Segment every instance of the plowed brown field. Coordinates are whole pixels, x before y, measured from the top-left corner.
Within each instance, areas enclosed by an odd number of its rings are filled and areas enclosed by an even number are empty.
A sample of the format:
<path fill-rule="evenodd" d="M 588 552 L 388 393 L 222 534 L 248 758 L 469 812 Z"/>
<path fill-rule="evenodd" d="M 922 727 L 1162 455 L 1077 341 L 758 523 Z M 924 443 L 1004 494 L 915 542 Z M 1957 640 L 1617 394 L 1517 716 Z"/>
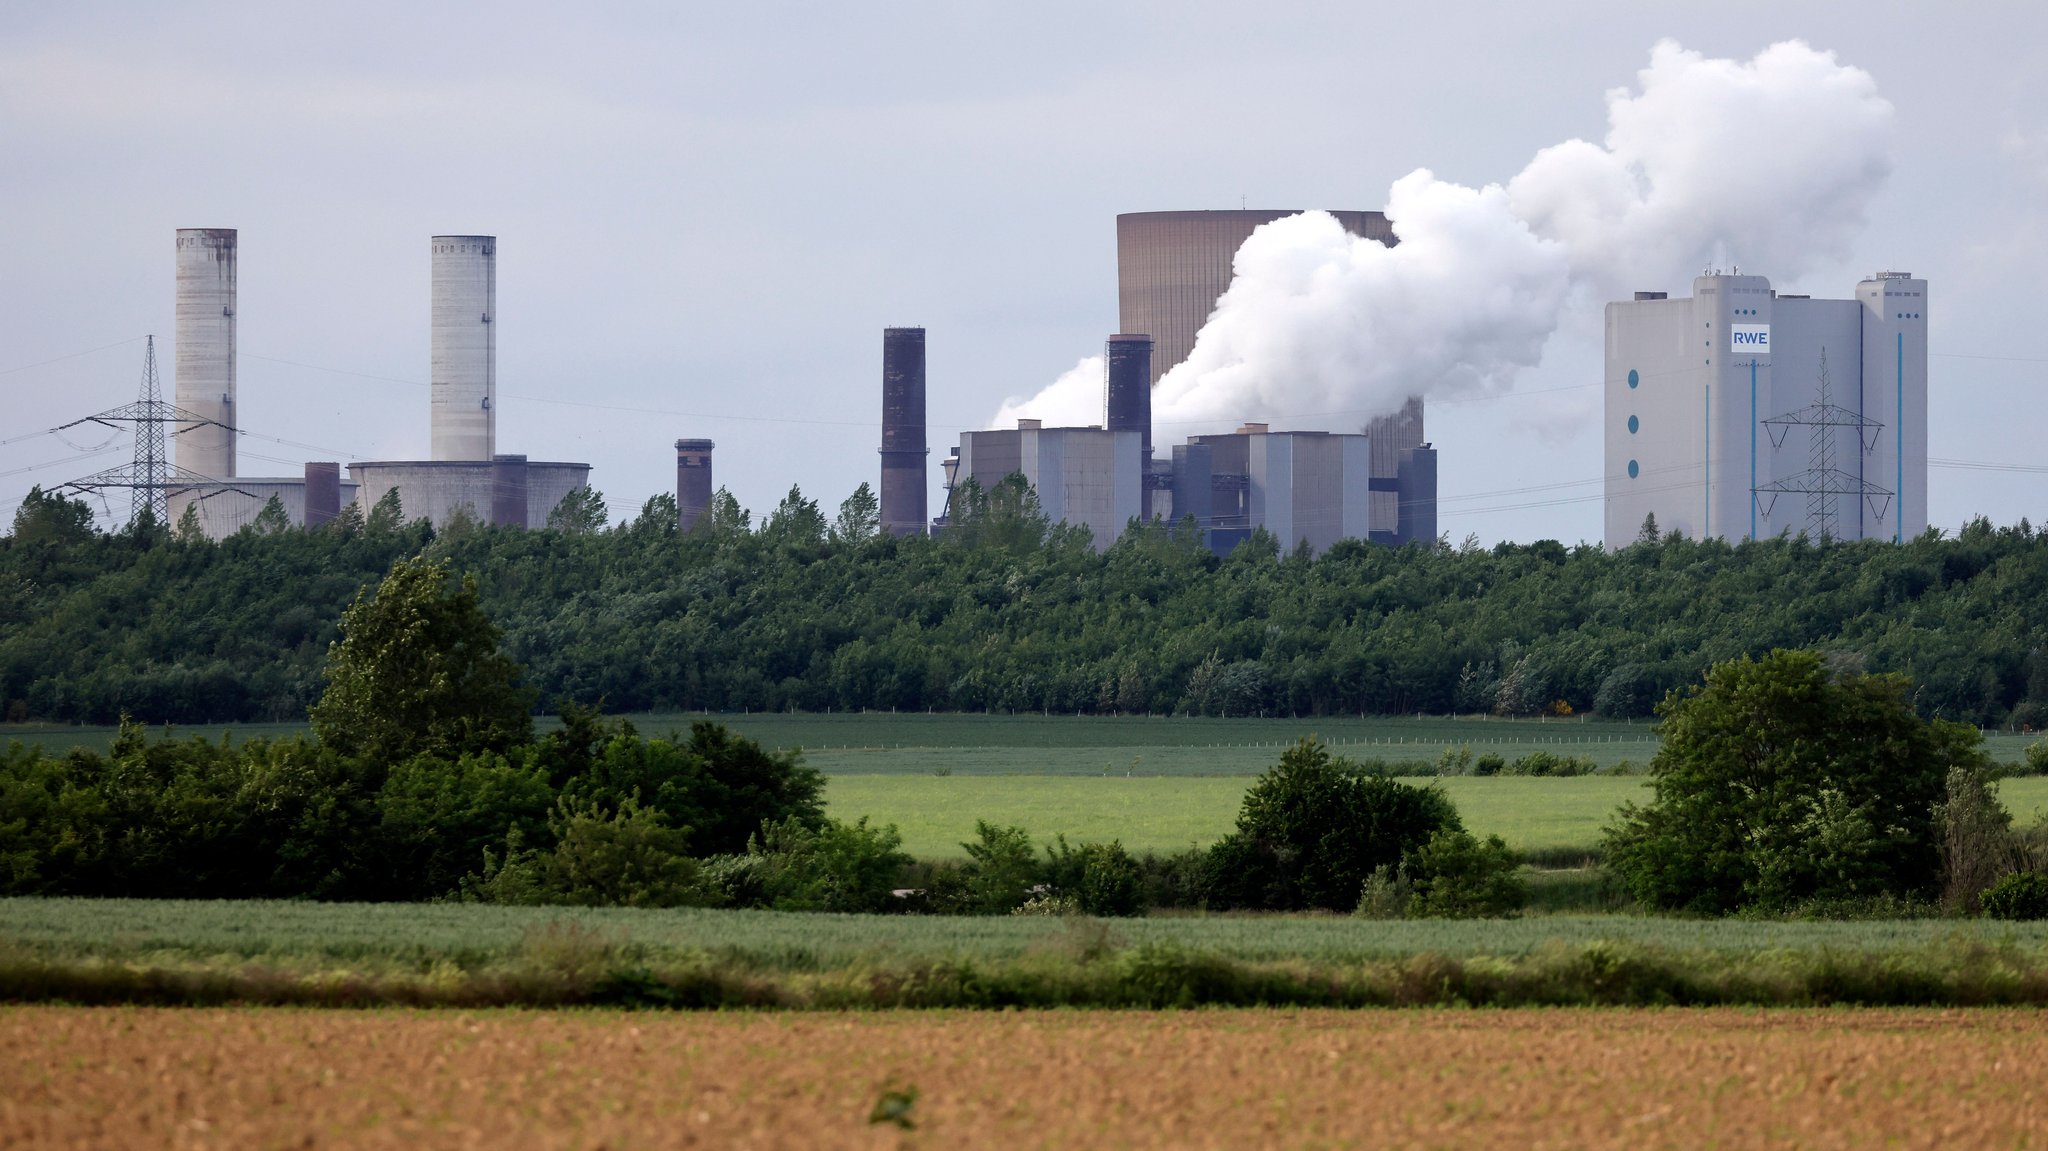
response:
<path fill-rule="evenodd" d="M 2036 1011 L 1764 1011 L 1708 1010 L 787 1014 L 783 1015 L 123 1009 L 0 1008 L 0 1147 L 178 1148 L 1088 1147 L 2048 1147 L 2048 1016 Z M 867 1121 L 888 1086 L 916 1086 L 912 1131 Z"/>

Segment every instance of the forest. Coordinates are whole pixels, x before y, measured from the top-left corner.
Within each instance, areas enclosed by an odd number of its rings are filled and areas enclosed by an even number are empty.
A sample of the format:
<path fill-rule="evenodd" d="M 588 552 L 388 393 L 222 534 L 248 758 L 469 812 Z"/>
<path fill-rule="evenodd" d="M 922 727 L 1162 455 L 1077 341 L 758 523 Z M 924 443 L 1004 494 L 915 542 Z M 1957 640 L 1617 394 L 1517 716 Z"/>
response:
<path fill-rule="evenodd" d="M 323 668 L 344 608 L 402 557 L 421 555 L 471 579 L 541 711 L 569 702 L 612 712 L 878 709 L 1300 716 L 1423 713 L 1648 715 L 1669 689 L 1697 682 L 1712 664 L 1782 648 L 1818 650 L 1844 670 L 1903 673 L 1916 685 L 1910 704 L 1921 717 L 2032 730 L 2048 726 L 2048 532 L 1974 520 L 1952 535 L 1935 529 L 1902 545 L 1795 538 L 1732 544 L 1655 533 L 1620 551 L 1551 542 L 1386 547 L 1347 541 L 1316 557 L 1261 535 L 1219 559 L 1182 527 L 1137 527 L 1099 555 L 1083 530 L 1048 523 L 1015 477 L 986 492 L 965 492 L 946 535 L 902 540 L 878 533 L 873 494 L 864 484 L 832 514 L 796 490 L 759 518 L 722 491 L 699 530 L 678 532 L 673 498 L 662 494 L 613 527 L 598 493 L 565 504 L 542 531 L 497 528 L 459 520 L 438 530 L 389 503 L 307 531 L 273 515 L 223 542 L 145 517 L 116 532 L 97 531 L 86 504 L 33 492 L 0 542 L 0 718 L 11 721 L 190 723 L 302 719 L 323 690 Z"/>

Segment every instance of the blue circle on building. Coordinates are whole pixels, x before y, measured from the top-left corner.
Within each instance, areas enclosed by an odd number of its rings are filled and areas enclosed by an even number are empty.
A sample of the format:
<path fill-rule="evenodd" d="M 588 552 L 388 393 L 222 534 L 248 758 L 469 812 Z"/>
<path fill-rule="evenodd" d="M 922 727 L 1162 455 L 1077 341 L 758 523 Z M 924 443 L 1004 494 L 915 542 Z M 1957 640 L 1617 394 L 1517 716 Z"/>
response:
<path fill-rule="evenodd" d="M 1637 371 L 1632 369 L 1628 374 L 1627 380 L 1629 388 L 1636 389 L 1639 384 L 1639 376 Z"/>
<path fill-rule="evenodd" d="M 1627 469 L 1628 476 L 1632 479 L 1637 478 L 1639 474 L 1639 466 L 1638 461 L 1632 459 L 1628 462 Z"/>
<path fill-rule="evenodd" d="M 1632 434 L 1638 433 L 1639 427 L 1639 421 L 1637 416 L 1631 415 L 1628 419 L 1627 423 L 1628 431 Z"/>

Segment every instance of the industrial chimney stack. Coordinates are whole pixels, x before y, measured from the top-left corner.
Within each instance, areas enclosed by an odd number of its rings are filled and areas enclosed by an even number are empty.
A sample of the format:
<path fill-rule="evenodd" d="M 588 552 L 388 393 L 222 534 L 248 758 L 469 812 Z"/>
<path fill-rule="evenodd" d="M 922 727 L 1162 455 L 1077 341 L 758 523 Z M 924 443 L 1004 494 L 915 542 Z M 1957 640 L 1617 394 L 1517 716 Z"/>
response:
<path fill-rule="evenodd" d="M 495 236 L 451 235 L 432 237 L 431 344 L 431 456 L 436 461 L 492 461 L 495 453 Z"/>
<path fill-rule="evenodd" d="M 1141 499 L 1142 515 L 1148 521 L 1152 515 L 1152 493 L 1151 478 L 1153 453 L 1151 399 L 1151 377 L 1152 337 L 1144 334 L 1115 334 L 1108 337 L 1105 346 L 1106 381 L 1105 392 L 1106 415 L 1104 428 L 1111 431 L 1136 430 L 1141 432 L 1141 481 L 1144 485 Z"/>
<path fill-rule="evenodd" d="M 176 352 L 175 405 L 217 423 L 188 427 L 176 433 L 175 464 L 182 469 L 208 478 L 225 479 L 236 476 L 236 416 L 234 407 L 236 383 L 237 233 L 235 229 L 195 228 L 176 231 Z"/>
<path fill-rule="evenodd" d="M 925 534 L 928 530 L 925 347 L 924 328 L 885 328 L 884 335 L 883 394 L 880 494 L 881 529 L 893 535 Z"/>
<path fill-rule="evenodd" d="M 678 529 L 688 533 L 706 525 L 714 489 L 712 465 L 713 441 L 708 439 L 680 439 L 675 442 L 677 457 L 676 497 L 678 509 Z"/>

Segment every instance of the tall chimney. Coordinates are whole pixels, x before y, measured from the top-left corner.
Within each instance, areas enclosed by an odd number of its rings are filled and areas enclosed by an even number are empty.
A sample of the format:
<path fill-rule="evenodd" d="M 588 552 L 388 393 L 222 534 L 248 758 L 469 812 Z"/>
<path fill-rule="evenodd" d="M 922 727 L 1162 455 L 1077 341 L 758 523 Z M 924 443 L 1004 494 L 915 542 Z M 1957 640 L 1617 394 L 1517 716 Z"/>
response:
<path fill-rule="evenodd" d="M 884 335 L 883 400 L 879 513 L 883 530 L 894 535 L 924 534 L 928 531 L 925 346 L 924 328 L 885 328 Z"/>
<path fill-rule="evenodd" d="M 495 451 L 495 236 L 450 235 L 432 237 L 431 346 L 431 456 L 436 461 L 491 461 Z"/>
<path fill-rule="evenodd" d="M 303 466 L 304 498 L 303 509 L 303 526 L 310 528 L 318 527 L 337 518 L 340 510 L 340 464 L 333 461 L 308 461 Z"/>
<path fill-rule="evenodd" d="M 1142 518 L 1149 521 L 1152 515 L 1152 494 L 1151 477 L 1153 452 L 1151 406 L 1151 377 L 1150 366 L 1153 341 L 1148 334 L 1115 334 L 1108 336 L 1105 347 L 1106 378 L 1105 395 L 1106 412 L 1105 427 L 1111 431 L 1136 429 L 1141 432 L 1140 501 Z"/>
<path fill-rule="evenodd" d="M 714 491 L 712 465 L 713 441 L 708 439 L 680 439 L 675 442 L 677 457 L 676 497 L 678 509 L 678 530 L 685 532 L 693 531 L 708 524 L 708 512 Z"/>
<path fill-rule="evenodd" d="M 175 393 L 177 406 L 225 426 L 207 424 L 185 428 L 176 434 L 175 463 L 181 468 L 209 478 L 226 479 L 236 476 L 236 373 L 237 233 L 235 229 L 195 228 L 176 231 L 176 368 Z"/>

